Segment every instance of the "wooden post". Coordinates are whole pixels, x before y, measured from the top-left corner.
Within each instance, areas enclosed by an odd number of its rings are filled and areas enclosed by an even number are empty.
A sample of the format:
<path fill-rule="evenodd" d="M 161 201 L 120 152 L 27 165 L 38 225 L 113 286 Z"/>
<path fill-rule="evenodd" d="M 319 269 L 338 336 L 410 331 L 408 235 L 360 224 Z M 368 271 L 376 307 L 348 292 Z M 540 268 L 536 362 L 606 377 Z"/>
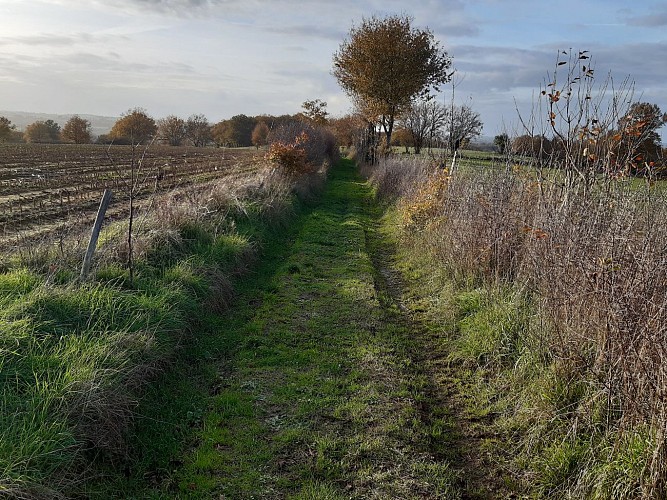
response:
<path fill-rule="evenodd" d="M 97 214 L 95 222 L 92 231 L 89 243 L 84 259 L 80 277 L 82 281 L 86 279 L 89 271 L 93 255 L 95 251 L 99 235 L 106 211 L 111 201 L 112 193 L 110 189 L 105 189 Z"/>

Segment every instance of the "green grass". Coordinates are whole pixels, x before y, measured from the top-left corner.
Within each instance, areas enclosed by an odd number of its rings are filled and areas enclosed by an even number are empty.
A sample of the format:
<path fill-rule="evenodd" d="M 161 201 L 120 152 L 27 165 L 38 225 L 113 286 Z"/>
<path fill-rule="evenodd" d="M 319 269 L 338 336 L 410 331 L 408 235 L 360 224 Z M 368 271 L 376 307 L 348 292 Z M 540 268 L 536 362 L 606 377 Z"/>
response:
<path fill-rule="evenodd" d="M 182 227 L 173 245 L 168 241 L 136 262 L 135 280 L 131 283 L 126 268 L 113 264 L 99 269 L 89 283 L 76 283 L 74 273 L 65 273 L 59 278 L 19 267 L 0 273 L 0 496 L 46 497 L 88 495 L 100 489 L 100 475 L 122 476 L 128 468 L 147 470 L 152 456 L 141 448 L 158 453 L 177 450 L 175 443 L 167 439 L 164 446 L 144 446 L 143 438 L 156 438 L 147 433 L 136 438 L 131 432 L 155 415 L 155 392 L 160 393 L 163 384 L 185 387 L 187 382 L 176 378 L 183 373 L 176 369 L 192 356 L 211 359 L 209 336 L 213 337 L 223 319 L 217 314 L 226 309 L 232 293 L 231 280 L 238 280 L 259 251 L 259 244 L 280 234 L 287 218 L 294 216 L 289 199 L 274 213 L 261 214 L 262 207 L 253 199 L 235 222 L 223 221 L 226 231 L 220 231 L 220 221 L 210 220 Z M 173 412 L 186 430 L 201 422 L 202 411 L 196 399 L 176 399 Z M 106 231 L 109 242 L 120 232 L 113 226 Z"/>
<path fill-rule="evenodd" d="M 283 207 L 277 220 L 251 201 L 233 222 L 213 227 L 184 224 L 177 237 L 145 254 L 132 284 L 125 268 L 114 265 L 100 269 L 92 283 L 77 286 L 64 276 L 59 282 L 21 267 L 0 275 L 0 379 L 2 391 L 0 427 L 0 496 L 64 494 L 92 498 L 284 498 L 292 499 L 557 497 L 566 493 L 576 477 L 588 486 L 579 495 L 606 498 L 642 496 L 632 479 L 642 475 L 647 451 L 658 437 L 645 428 L 626 434 L 621 446 L 602 430 L 606 413 L 595 407 L 582 410 L 581 424 L 592 430 L 568 439 L 570 412 L 588 397 L 586 381 L 567 380 L 527 334 L 539 319 L 529 298 L 513 289 L 455 276 L 428 251 L 418 235 L 401 233 L 396 209 L 379 206 L 372 188 L 358 176 L 351 161 L 332 169 L 324 196 L 312 206 Z"/>
<path fill-rule="evenodd" d="M 427 389 L 430 382 L 415 360 L 418 346 L 413 336 L 414 328 L 389 295 L 378 266 L 387 242 L 380 230 L 378 210 L 370 187 L 359 179 L 351 162 L 344 162 L 332 172 L 324 197 L 285 237 L 268 241 L 258 272 L 244 281 L 232 310 L 222 318 L 213 319 L 205 326 L 210 337 L 187 354 L 189 361 L 167 375 L 146 402 L 146 419 L 140 423 L 135 464 L 128 479 L 100 485 L 90 496 L 209 498 L 292 498 L 296 499 L 381 498 L 459 498 L 458 473 L 451 465 L 451 422 L 446 408 L 427 406 Z"/>

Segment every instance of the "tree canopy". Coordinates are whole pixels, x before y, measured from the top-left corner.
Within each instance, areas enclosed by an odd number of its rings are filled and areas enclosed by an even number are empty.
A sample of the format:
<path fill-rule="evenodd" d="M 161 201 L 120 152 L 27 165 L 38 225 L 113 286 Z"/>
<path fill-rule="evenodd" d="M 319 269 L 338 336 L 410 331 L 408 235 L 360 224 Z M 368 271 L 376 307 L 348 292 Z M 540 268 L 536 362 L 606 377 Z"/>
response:
<path fill-rule="evenodd" d="M 465 146 L 472 139 L 480 135 L 483 128 L 479 113 L 475 112 L 470 106 L 463 105 L 461 106 L 452 106 L 452 109 L 448 110 L 446 121 L 446 125 L 449 131 L 448 138 L 448 145 L 452 153 L 459 148 Z"/>
<path fill-rule="evenodd" d="M 74 115 L 66 122 L 62 130 L 61 135 L 64 140 L 70 142 L 77 144 L 83 144 L 90 143 L 92 138 L 91 125 L 90 121 L 80 117 L 78 115 Z"/>
<path fill-rule="evenodd" d="M 258 148 L 267 144 L 269 132 L 270 132 L 268 125 L 263 121 L 259 121 L 253 130 L 252 135 L 252 143 Z"/>
<path fill-rule="evenodd" d="M 252 145 L 252 133 L 258 121 L 254 118 L 242 114 L 234 116 L 228 120 L 224 120 L 216 124 L 212 128 L 213 139 L 218 146 L 236 147 L 246 147 Z"/>
<path fill-rule="evenodd" d="M 326 125 L 328 120 L 327 103 L 318 99 L 304 101 L 302 105 L 304 117 L 316 125 Z"/>
<path fill-rule="evenodd" d="M 346 147 L 350 147 L 357 143 L 365 131 L 367 124 L 363 117 L 358 114 L 348 114 L 338 118 L 333 118 L 329 120 L 329 127 L 334 134 L 339 145 Z"/>
<path fill-rule="evenodd" d="M 172 146 L 180 146 L 186 135 L 186 121 L 174 115 L 170 115 L 157 121 L 159 138 Z"/>
<path fill-rule="evenodd" d="M 372 17 L 362 21 L 361 25 L 354 26 L 333 57 L 333 74 L 346 93 L 354 99 L 358 107 L 371 122 L 380 121 L 386 135 L 387 144 L 390 144 L 395 119 L 416 97 L 426 97 L 432 90 L 437 91 L 440 85 L 449 81 L 451 59 L 435 39 L 431 31 L 412 27 L 412 19 L 404 15 L 395 15 L 384 18 Z"/>
<path fill-rule="evenodd" d="M 130 109 L 130 110 L 119 118 L 114 125 L 109 133 L 110 137 L 116 141 L 127 142 L 130 144 L 135 145 L 146 143 L 153 138 L 157 131 L 157 127 L 154 119 L 147 114 L 146 110 L 139 108 Z"/>
<path fill-rule="evenodd" d="M 9 119 L 3 116 L 0 116 L 0 142 L 7 141 L 11 136 L 12 132 L 15 128 Z"/>
<path fill-rule="evenodd" d="M 185 124 L 185 128 L 186 136 L 195 147 L 204 147 L 212 140 L 211 127 L 206 117 L 202 114 L 194 114 L 188 118 Z"/>
<path fill-rule="evenodd" d="M 414 146 L 416 155 L 420 153 L 421 149 L 427 141 L 432 141 L 446 123 L 447 111 L 443 105 L 434 100 L 417 100 L 411 105 L 403 115 L 400 121 L 402 128 L 410 133 L 412 146 Z"/>
<path fill-rule="evenodd" d="M 501 154 L 505 154 L 509 150 L 510 144 L 510 139 L 507 133 L 502 133 L 494 137 L 493 143 L 497 150 Z"/>
<path fill-rule="evenodd" d="M 661 139 L 657 131 L 667 122 L 667 113 L 663 113 L 657 105 L 645 102 L 636 102 L 631 105 L 627 112 L 619 121 L 619 140 L 617 157 L 627 157 L 633 165 L 635 170 L 641 170 L 643 165 L 650 165 L 655 162 L 662 156 Z"/>
<path fill-rule="evenodd" d="M 37 121 L 27 126 L 24 132 L 24 140 L 29 143 L 55 143 L 60 141 L 60 126 L 52 120 L 48 120 L 44 121 Z"/>

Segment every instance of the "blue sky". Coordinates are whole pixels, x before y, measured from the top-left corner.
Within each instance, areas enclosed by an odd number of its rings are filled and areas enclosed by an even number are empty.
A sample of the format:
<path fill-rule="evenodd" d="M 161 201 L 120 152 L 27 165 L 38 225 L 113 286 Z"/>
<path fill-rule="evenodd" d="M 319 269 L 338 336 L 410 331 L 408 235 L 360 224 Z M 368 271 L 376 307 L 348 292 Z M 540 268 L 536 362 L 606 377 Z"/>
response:
<path fill-rule="evenodd" d="M 353 24 L 365 16 L 404 13 L 414 17 L 415 26 L 428 26 L 453 58 L 457 73 L 456 102 L 469 104 L 481 114 L 485 135 L 492 136 L 507 128 L 511 133 L 517 120 L 516 107 L 527 114 L 531 101 L 553 65 L 558 49 L 588 50 L 593 54 L 598 76 L 611 71 L 616 82 L 630 75 L 635 83 L 635 99 L 655 103 L 667 112 L 667 3 L 663 1 L 565 0 L 559 2 L 511 0 L 369 1 L 219 0 L 0 0 L 0 109 L 31 112 L 96 114 L 116 116 L 133 107 L 142 106 L 157 118 L 173 113 L 183 117 L 202 112 L 213 122 L 237 114 L 296 113 L 304 100 L 319 98 L 327 101 L 333 115 L 349 111 L 350 103 L 330 74 L 332 56 Z"/>

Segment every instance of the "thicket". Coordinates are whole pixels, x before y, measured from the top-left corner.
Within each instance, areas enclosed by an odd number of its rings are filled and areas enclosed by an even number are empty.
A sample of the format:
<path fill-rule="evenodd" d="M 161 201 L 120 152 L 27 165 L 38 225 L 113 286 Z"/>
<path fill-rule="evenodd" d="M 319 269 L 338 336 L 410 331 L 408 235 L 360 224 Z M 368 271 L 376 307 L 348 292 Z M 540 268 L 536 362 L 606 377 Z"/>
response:
<path fill-rule="evenodd" d="M 23 498 L 64 498 L 83 494 L 86 481 L 99 472 L 96 463 L 122 464 L 126 456 L 139 402 L 146 387 L 172 364 L 185 344 L 196 342 L 199 318 L 211 313 L 224 313 L 233 299 L 234 283 L 258 257 L 264 235 L 289 223 L 299 202 L 293 193 L 314 198 L 326 175 L 326 164 L 307 176 L 289 177 L 269 166 L 250 176 L 202 183 L 156 196 L 150 206 L 135 216 L 133 279 L 125 265 L 127 258 L 127 221 L 117 221 L 102 231 L 91 279 L 83 283 L 77 279 L 86 240 L 85 235 L 73 235 L 54 244 L 45 244 L 5 258 L 0 275 L 0 380 L 2 389 L 0 419 L 0 496 Z"/>
<path fill-rule="evenodd" d="M 476 373 L 478 402 L 500 416 L 496 423 L 508 439 L 504 456 L 513 456 L 513 471 L 541 495 L 556 498 L 663 498 L 667 493 L 667 391 L 667 231 L 662 223 L 667 215 L 667 199 L 662 181 L 654 181 L 652 168 L 630 144 L 641 145 L 645 138 L 631 129 L 611 130 L 628 115 L 628 110 L 591 105 L 591 88 L 573 89 L 571 83 L 560 92 L 553 84 L 546 93 L 546 129 L 557 130 L 558 154 L 541 153 L 528 165 L 511 157 L 490 167 L 465 167 L 449 173 L 427 159 L 386 158 L 375 168 L 366 167 L 381 195 L 398 200 L 405 246 L 435 262 L 431 279 L 441 282 L 442 292 L 431 298 L 430 317 L 445 324 L 452 347 L 450 361 Z M 579 52 L 574 64 L 587 60 L 586 52 Z M 569 93 L 582 100 L 561 103 Z M 610 107 L 622 101 L 613 96 Z"/>
<path fill-rule="evenodd" d="M 480 378 L 494 387 L 502 401 L 494 404 L 509 428 L 521 438 L 508 446 L 521 450 L 515 467 L 529 469 L 530 479 L 546 496 L 608 498 L 663 497 L 667 474 L 665 388 L 667 384 L 667 258 L 667 233 L 661 222 L 667 214 L 667 200 L 661 187 L 628 180 L 609 190 L 596 189 L 591 195 L 564 193 L 556 182 L 540 182 L 528 168 L 501 168 L 460 171 L 453 175 L 427 163 L 403 159 L 386 159 L 372 174 L 382 192 L 402 196 L 400 203 L 405 244 L 430 255 L 439 266 L 432 272 L 457 285 L 460 295 L 434 301 L 442 313 L 465 318 L 456 328 L 452 359 L 479 370 Z"/>
<path fill-rule="evenodd" d="M 324 127 L 316 126 L 306 122 L 294 122 L 281 126 L 270 132 L 268 136 L 269 150 L 266 158 L 287 176 L 296 176 L 312 172 L 325 162 L 336 162 L 339 158 L 338 144 L 335 137 L 331 131 Z"/>

